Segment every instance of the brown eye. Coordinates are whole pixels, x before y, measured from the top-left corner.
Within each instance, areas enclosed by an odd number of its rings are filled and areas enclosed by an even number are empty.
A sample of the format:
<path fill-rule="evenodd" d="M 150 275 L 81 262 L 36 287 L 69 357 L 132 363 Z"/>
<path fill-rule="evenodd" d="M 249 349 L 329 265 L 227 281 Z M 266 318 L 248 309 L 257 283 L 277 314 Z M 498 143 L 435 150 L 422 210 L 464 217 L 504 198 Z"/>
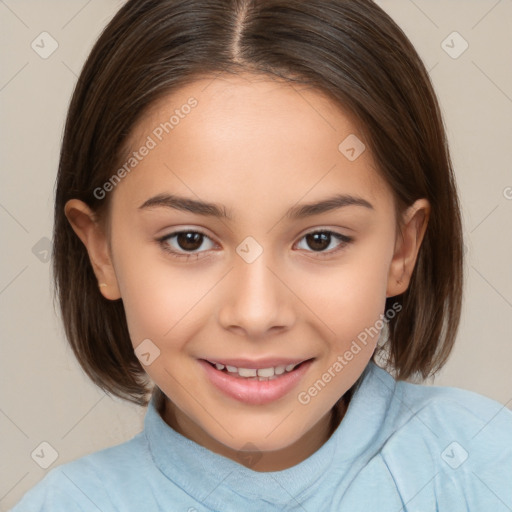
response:
<path fill-rule="evenodd" d="M 188 258 L 194 256 L 198 258 L 202 252 L 207 252 L 214 244 L 207 235 L 201 232 L 189 230 L 189 231 L 184 230 L 175 232 L 158 239 L 158 242 L 165 251 L 178 258 Z M 209 240 L 212 245 L 211 247 L 207 247 L 206 250 L 199 250 L 204 244 L 205 240 Z"/>
<path fill-rule="evenodd" d="M 322 251 L 328 248 L 332 236 L 324 232 L 318 232 L 316 233 L 309 234 L 305 237 L 309 247 L 316 251 Z"/>
<path fill-rule="evenodd" d="M 344 248 L 353 241 L 353 239 L 342 234 L 327 230 L 319 230 L 307 234 L 302 238 L 306 243 L 306 249 L 310 249 L 310 252 L 315 252 L 319 254 L 319 256 L 328 255 L 332 254 Z M 331 247 L 333 241 L 337 240 L 338 242 L 337 246 Z M 327 250 L 330 246 L 331 250 L 327 251 Z"/>
<path fill-rule="evenodd" d="M 179 247 L 180 248 L 186 251 L 193 251 L 199 249 L 202 243 L 203 234 L 195 232 L 181 232 L 176 235 L 176 241 Z"/>

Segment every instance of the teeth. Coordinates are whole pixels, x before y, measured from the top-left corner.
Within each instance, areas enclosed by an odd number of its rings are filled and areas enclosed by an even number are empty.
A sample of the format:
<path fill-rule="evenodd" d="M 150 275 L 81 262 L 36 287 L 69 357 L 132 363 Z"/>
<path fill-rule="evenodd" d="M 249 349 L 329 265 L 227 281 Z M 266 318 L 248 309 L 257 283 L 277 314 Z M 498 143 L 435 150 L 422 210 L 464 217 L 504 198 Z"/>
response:
<path fill-rule="evenodd" d="M 285 366 L 276 366 L 274 370 L 275 375 L 280 375 L 284 373 L 286 368 Z"/>
<path fill-rule="evenodd" d="M 267 368 L 263 369 L 258 369 L 257 371 L 257 375 L 260 377 L 270 377 L 274 376 L 275 372 L 275 369 L 273 368 Z"/>
<path fill-rule="evenodd" d="M 252 369 L 240 368 L 238 370 L 239 375 L 243 377 L 254 377 L 257 375 L 257 371 L 256 369 Z"/>
<path fill-rule="evenodd" d="M 213 363 L 217 370 L 222 370 L 226 369 L 230 373 L 238 373 L 239 377 L 250 378 L 261 378 L 258 380 L 264 380 L 271 379 L 277 375 L 292 371 L 299 364 L 293 364 L 259 369 L 243 368 L 239 368 L 232 366 L 226 365 L 226 366 L 220 363 Z"/>

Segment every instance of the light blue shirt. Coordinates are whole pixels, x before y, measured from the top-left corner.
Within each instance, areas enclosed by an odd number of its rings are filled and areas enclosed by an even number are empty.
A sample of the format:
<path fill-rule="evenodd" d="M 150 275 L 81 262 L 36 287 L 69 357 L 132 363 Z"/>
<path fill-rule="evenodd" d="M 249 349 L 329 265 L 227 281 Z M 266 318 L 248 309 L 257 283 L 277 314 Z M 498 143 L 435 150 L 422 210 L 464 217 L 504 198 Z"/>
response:
<path fill-rule="evenodd" d="M 164 422 L 157 411 L 153 395 L 144 420 L 144 430 L 128 441 L 54 468 L 24 496 L 11 512 L 110 512 L 115 511 L 164 512 L 279 512 L 295 510 L 302 512 L 400 512 L 512 512 L 512 412 L 499 403 L 472 392 L 450 387 L 427 386 L 395 381 L 392 376 L 371 362 L 366 368 L 343 420 L 327 442 L 307 459 L 289 469 L 273 472 L 257 472 L 207 449 L 176 432 Z"/>

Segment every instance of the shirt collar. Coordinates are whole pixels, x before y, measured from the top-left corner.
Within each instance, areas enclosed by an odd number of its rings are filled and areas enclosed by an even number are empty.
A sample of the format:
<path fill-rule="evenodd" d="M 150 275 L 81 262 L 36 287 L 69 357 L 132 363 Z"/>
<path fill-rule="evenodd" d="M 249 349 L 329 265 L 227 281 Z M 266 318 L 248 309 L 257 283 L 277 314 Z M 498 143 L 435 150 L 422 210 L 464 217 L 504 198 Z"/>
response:
<path fill-rule="evenodd" d="M 321 476 L 343 479 L 343 466 L 358 457 L 374 443 L 379 434 L 379 428 L 386 415 L 396 384 L 393 377 L 371 361 L 361 376 L 344 418 L 329 439 L 313 454 L 298 464 L 285 470 L 270 472 L 260 472 L 252 470 L 228 458 L 211 451 L 178 433 L 163 420 L 159 412 L 161 394 L 154 393 L 149 404 L 144 423 L 144 431 L 154 463 L 165 476 L 198 501 L 210 508 L 220 510 L 225 502 L 234 505 L 237 499 L 247 512 L 253 509 L 248 505 L 258 499 L 282 506 L 306 491 L 311 492 Z M 332 472 L 334 462 L 337 470 Z"/>

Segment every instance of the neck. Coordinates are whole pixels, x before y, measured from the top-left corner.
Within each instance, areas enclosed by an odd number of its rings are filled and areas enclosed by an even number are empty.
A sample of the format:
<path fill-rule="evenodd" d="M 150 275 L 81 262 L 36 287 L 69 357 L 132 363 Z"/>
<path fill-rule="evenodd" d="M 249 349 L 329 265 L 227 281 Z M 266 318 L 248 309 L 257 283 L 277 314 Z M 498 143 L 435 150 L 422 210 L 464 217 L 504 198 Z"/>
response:
<path fill-rule="evenodd" d="M 319 420 L 315 426 L 294 443 L 280 450 L 262 452 L 256 451 L 241 451 L 235 450 L 219 442 L 208 434 L 173 405 L 168 399 L 164 399 L 159 412 L 165 422 L 180 434 L 218 454 L 228 458 L 248 468 L 258 472 L 279 471 L 295 466 L 315 453 L 331 436 L 339 425 L 345 413 L 347 406 L 347 401 L 344 396 L 338 403 Z"/>

